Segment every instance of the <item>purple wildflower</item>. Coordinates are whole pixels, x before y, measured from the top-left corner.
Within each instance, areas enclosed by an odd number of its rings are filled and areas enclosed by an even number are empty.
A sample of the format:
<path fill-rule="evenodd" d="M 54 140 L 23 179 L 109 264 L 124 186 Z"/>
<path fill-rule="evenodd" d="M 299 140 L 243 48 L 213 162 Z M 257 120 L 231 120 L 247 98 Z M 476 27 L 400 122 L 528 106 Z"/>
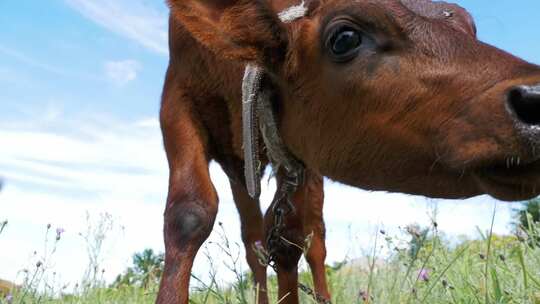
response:
<path fill-rule="evenodd" d="M 10 293 L 8 293 L 5 298 L 7 304 L 12 304 L 13 302 L 13 295 Z"/>
<path fill-rule="evenodd" d="M 60 239 L 62 235 L 65 231 L 64 229 L 59 227 L 59 228 L 56 229 L 56 239 L 57 241 L 60 240 Z"/>
<path fill-rule="evenodd" d="M 368 303 L 369 302 L 371 298 L 368 292 L 361 290 L 363 291 L 360 291 L 358 296 L 361 301 L 365 303 Z"/>
<path fill-rule="evenodd" d="M 419 272 L 418 275 L 419 280 L 426 282 L 429 281 L 429 269 L 422 268 Z"/>

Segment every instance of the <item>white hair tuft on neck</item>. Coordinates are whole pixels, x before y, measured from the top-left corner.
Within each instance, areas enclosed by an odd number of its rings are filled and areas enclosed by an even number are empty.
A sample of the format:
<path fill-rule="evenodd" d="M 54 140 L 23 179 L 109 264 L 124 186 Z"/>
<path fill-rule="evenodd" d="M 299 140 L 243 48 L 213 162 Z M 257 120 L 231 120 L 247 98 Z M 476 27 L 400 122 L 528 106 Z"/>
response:
<path fill-rule="evenodd" d="M 303 0 L 299 5 L 293 6 L 279 13 L 278 16 L 281 21 L 285 23 L 289 23 L 305 16 L 307 12 L 307 8 L 305 5 L 305 1 Z"/>

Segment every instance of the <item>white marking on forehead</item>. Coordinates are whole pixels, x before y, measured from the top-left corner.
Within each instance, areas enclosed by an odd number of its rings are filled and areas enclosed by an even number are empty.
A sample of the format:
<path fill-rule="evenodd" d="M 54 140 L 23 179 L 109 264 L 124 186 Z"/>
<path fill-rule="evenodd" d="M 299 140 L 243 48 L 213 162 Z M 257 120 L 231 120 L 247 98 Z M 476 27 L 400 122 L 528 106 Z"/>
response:
<path fill-rule="evenodd" d="M 293 6 L 279 13 L 278 16 L 281 21 L 285 23 L 289 23 L 305 16 L 307 12 L 307 8 L 304 1 L 302 1 L 299 5 Z"/>
<path fill-rule="evenodd" d="M 443 16 L 447 18 L 449 18 L 453 17 L 454 13 L 453 11 L 448 10 L 444 10 L 443 12 Z"/>

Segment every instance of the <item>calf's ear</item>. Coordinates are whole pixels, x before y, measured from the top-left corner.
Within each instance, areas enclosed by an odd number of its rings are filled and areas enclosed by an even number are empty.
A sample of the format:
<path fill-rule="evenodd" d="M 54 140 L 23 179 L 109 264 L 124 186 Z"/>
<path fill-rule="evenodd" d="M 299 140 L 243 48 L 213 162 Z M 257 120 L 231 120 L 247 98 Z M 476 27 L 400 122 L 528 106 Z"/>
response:
<path fill-rule="evenodd" d="M 192 35 L 195 39 L 221 57 L 259 64 L 267 67 L 271 67 L 282 62 L 287 50 L 287 36 L 285 26 L 280 20 L 267 1 L 263 0 L 168 0 L 173 15 Z"/>

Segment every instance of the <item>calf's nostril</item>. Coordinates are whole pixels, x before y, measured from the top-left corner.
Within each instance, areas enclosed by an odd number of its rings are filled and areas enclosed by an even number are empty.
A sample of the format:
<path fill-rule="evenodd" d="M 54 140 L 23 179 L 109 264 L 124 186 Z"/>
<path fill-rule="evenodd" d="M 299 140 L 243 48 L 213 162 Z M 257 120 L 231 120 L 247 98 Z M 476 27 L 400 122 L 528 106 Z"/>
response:
<path fill-rule="evenodd" d="M 507 97 L 508 97 L 507 101 L 509 109 L 521 123 L 532 126 L 540 126 L 540 86 L 519 86 L 511 89 L 508 93 Z"/>

